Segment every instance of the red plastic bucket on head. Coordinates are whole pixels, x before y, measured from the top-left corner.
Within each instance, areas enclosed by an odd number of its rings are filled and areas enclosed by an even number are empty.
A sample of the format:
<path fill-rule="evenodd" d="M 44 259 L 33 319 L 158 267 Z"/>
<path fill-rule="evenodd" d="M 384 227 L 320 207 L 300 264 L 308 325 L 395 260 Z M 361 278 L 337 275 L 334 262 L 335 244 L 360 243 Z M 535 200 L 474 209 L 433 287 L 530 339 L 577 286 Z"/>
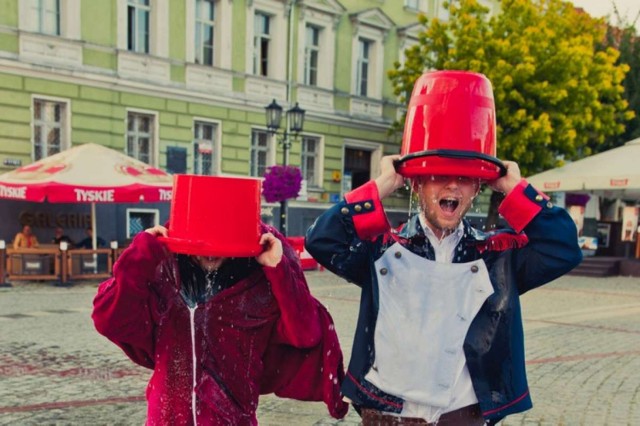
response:
<path fill-rule="evenodd" d="M 398 172 L 405 177 L 411 177 L 425 175 L 453 175 L 474 177 L 485 180 L 493 180 L 505 174 L 506 170 L 504 166 L 496 157 L 496 128 L 495 107 L 491 83 L 484 74 L 462 71 L 436 71 L 423 74 L 414 85 L 406 117 L 401 152 L 402 157 L 397 164 Z"/>
<path fill-rule="evenodd" d="M 195 255 L 227 257 L 254 257 L 263 251 L 259 243 L 260 229 L 261 180 L 252 178 L 221 177 L 194 175 L 175 175 L 170 212 L 169 238 L 160 238 L 172 252 Z"/>

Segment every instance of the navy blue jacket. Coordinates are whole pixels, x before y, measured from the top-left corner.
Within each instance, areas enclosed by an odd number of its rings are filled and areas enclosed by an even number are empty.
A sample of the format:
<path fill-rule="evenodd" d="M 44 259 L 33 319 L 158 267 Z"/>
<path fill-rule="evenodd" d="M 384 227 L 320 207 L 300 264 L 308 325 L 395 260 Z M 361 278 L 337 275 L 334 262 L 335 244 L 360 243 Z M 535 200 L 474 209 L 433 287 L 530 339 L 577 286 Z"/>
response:
<path fill-rule="evenodd" d="M 575 224 L 565 210 L 554 206 L 524 180 L 504 199 L 499 211 L 515 230 L 503 230 L 487 234 L 474 229 L 464 220 L 464 233 L 453 260 L 461 263 L 481 259 L 486 263 L 494 290 L 470 325 L 463 348 L 475 392 L 484 416 L 489 424 L 494 424 L 507 415 L 527 410 L 532 406 L 526 378 L 522 321 L 519 296 L 568 272 L 580 263 L 582 256 L 578 243 Z M 415 216 L 397 231 L 390 230 L 374 182 L 370 182 L 346 195 L 345 199 L 320 216 L 307 233 L 305 244 L 309 253 L 326 268 L 361 287 L 360 309 L 348 371 L 341 391 L 357 406 L 398 413 L 402 412 L 403 400 L 378 389 L 364 379 L 375 359 L 374 333 L 378 311 L 378 287 L 374 263 L 395 241 L 427 259 L 434 260 L 434 251 Z"/>

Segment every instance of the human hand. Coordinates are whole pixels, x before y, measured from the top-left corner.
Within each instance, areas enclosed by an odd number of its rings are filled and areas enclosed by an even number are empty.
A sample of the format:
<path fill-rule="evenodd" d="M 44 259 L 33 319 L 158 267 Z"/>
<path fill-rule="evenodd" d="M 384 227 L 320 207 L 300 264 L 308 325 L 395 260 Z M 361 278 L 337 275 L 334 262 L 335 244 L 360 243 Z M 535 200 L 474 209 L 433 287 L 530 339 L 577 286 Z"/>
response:
<path fill-rule="evenodd" d="M 507 170 L 506 175 L 492 181 L 487 182 L 488 186 L 494 191 L 504 193 L 505 195 L 510 193 L 513 188 L 518 185 L 522 178 L 519 168 L 518 163 L 511 161 L 502 161 Z"/>
<path fill-rule="evenodd" d="M 164 237 L 168 237 L 168 229 L 161 225 L 156 225 L 155 227 L 149 228 L 144 231 L 156 237 L 160 236 Z"/>
<path fill-rule="evenodd" d="M 281 261 L 283 254 L 282 242 L 271 233 L 268 232 L 261 235 L 259 243 L 264 247 L 264 251 L 255 258 L 260 265 L 265 266 L 274 267 Z"/>
<path fill-rule="evenodd" d="M 377 186 L 380 199 L 384 199 L 385 198 L 396 190 L 404 185 L 404 178 L 396 172 L 394 162 L 400 159 L 401 155 L 391 155 L 382 157 L 380 164 L 381 170 L 380 175 L 375 180 Z"/>

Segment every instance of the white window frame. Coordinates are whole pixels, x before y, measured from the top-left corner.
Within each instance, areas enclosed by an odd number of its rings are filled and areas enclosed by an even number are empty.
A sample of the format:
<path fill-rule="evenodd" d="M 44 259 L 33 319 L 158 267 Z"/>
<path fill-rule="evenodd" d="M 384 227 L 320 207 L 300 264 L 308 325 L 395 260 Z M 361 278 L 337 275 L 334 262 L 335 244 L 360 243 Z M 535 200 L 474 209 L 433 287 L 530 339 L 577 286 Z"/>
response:
<path fill-rule="evenodd" d="M 152 123 L 153 134 L 151 138 L 150 161 L 148 164 L 154 167 L 158 167 L 159 159 L 159 113 L 156 111 L 131 108 L 127 108 L 125 116 L 125 132 L 124 139 L 125 153 L 132 158 L 139 159 L 133 156 L 129 151 L 128 144 L 129 131 L 128 129 L 129 115 L 132 114 L 152 116 L 153 118 L 153 125 Z"/>
<path fill-rule="evenodd" d="M 37 32 L 48 35 L 57 36 L 61 35 L 61 4 L 59 0 L 31 0 L 32 6 L 34 10 L 33 13 L 36 19 L 36 28 Z M 53 24 L 54 28 L 53 29 L 49 29 L 50 24 Z M 55 6 L 51 11 L 48 6 Z M 49 19 L 52 19 L 56 22 L 49 22 Z"/>
<path fill-rule="evenodd" d="M 18 26 L 21 31 L 26 31 L 41 34 L 48 37 L 60 37 L 77 40 L 80 39 L 81 7 L 81 0 L 59 0 L 59 34 L 50 34 L 42 32 L 38 27 L 38 18 L 36 15 L 37 8 L 34 7 L 40 0 L 17 0 L 19 18 Z"/>
<path fill-rule="evenodd" d="M 219 68 L 230 69 L 231 67 L 233 33 L 232 28 L 232 2 L 227 0 L 214 0 L 215 11 L 214 32 L 214 48 L 213 67 Z M 186 61 L 190 63 L 195 63 L 196 53 L 196 4 L 195 0 L 187 0 L 185 9 L 186 13 Z M 211 67 L 206 64 L 205 67 Z"/>
<path fill-rule="evenodd" d="M 154 216 L 154 225 L 159 225 L 159 209 L 131 208 L 126 208 L 126 215 L 125 219 L 126 223 L 126 239 L 130 239 L 134 237 L 131 233 L 130 221 L 130 217 L 132 213 L 146 213 Z"/>
<path fill-rule="evenodd" d="M 148 5 L 137 3 L 141 0 L 127 0 L 127 50 L 131 52 L 145 54 L 151 53 L 151 35 L 152 5 L 153 7 L 152 0 L 148 1 Z M 139 30 L 143 23 L 139 20 L 140 12 L 147 14 L 147 18 L 146 39 L 142 40 L 139 37 Z M 133 24 L 129 19 L 129 9 L 134 8 Z M 131 26 L 133 26 L 133 31 L 129 30 Z M 134 33 L 132 38 L 129 33 Z"/>
<path fill-rule="evenodd" d="M 266 134 L 266 140 L 267 144 L 266 149 L 261 149 L 258 151 L 265 151 L 266 153 L 265 169 L 275 164 L 276 144 L 276 136 L 269 133 L 267 129 L 261 128 L 252 128 L 251 130 L 249 152 L 249 171 L 248 175 L 252 177 L 262 178 L 265 176 L 257 174 L 254 174 L 252 169 L 253 163 L 253 157 L 254 147 L 253 143 L 254 137 L 254 133 L 259 132 Z"/>
<path fill-rule="evenodd" d="M 411 25 L 403 28 L 398 31 L 399 51 L 398 60 L 401 65 L 404 65 L 406 61 L 406 50 L 411 48 L 419 44 L 419 35 L 422 29 L 422 25 L 418 23 Z"/>
<path fill-rule="evenodd" d="M 40 101 L 64 104 L 64 114 L 63 112 L 64 122 L 60 127 L 61 131 L 60 144 L 60 152 L 70 148 L 71 134 L 71 101 L 70 99 L 47 96 L 43 95 L 33 94 L 31 97 L 31 105 L 30 109 L 31 119 L 31 155 L 32 161 L 38 161 L 40 158 L 36 159 L 35 154 L 35 129 L 36 125 L 35 114 L 35 102 Z M 46 154 L 46 148 L 41 151 Z M 46 158 L 49 155 L 45 155 L 41 158 Z"/>
<path fill-rule="evenodd" d="M 319 86 L 319 64 L 322 63 L 320 58 L 322 33 L 324 28 L 309 23 L 305 26 L 304 49 L 304 55 L 303 59 L 304 63 L 303 70 L 303 84 L 311 86 Z M 312 58 L 315 58 L 315 67 L 312 63 Z M 312 36 L 309 38 L 310 32 Z M 314 71 L 315 75 L 311 75 Z"/>
<path fill-rule="evenodd" d="M 247 20 L 246 24 L 248 49 L 246 49 L 246 73 L 253 76 L 278 80 L 286 80 L 286 71 L 287 21 L 285 13 L 286 2 L 273 0 L 253 0 L 250 5 L 247 11 Z M 255 17 L 256 13 L 261 13 L 270 16 L 270 45 L 268 61 L 267 77 L 254 73 L 254 63 L 255 51 L 254 47 L 255 27 Z"/>
<path fill-rule="evenodd" d="M 169 24 L 169 0 L 150 0 L 150 6 L 149 45 L 149 54 L 158 57 L 168 58 L 169 48 Z M 143 53 L 128 50 L 128 0 L 117 0 L 117 45 L 118 49 L 136 54 L 142 55 Z"/>
<path fill-rule="evenodd" d="M 360 39 L 371 41 L 369 61 L 369 72 L 367 86 L 367 98 L 382 100 L 382 85 L 384 80 L 384 44 L 389 30 L 385 27 L 374 26 L 366 21 L 369 16 L 362 16 L 362 20 L 352 21 L 355 26 L 355 33 L 352 39 L 352 70 L 351 93 L 359 97 L 359 63 Z M 370 11 L 369 13 L 375 13 L 375 11 Z"/>
<path fill-rule="evenodd" d="M 356 68 L 356 79 L 355 94 L 364 97 L 369 97 L 370 93 L 372 69 L 372 52 L 376 42 L 359 36 L 358 41 Z M 364 74 L 363 69 L 366 65 L 366 77 Z"/>
<path fill-rule="evenodd" d="M 211 170 L 211 175 L 221 175 L 221 147 L 222 125 L 221 121 L 198 117 L 194 117 L 192 133 L 193 135 L 194 159 L 194 168 L 193 173 L 196 174 L 195 165 L 196 158 L 195 145 L 197 142 L 195 135 L 196 124 L 198 123 L 215 126 L 214 135 L 214 140 L 212 146 L 212 150 L 214 154 L 212 157 Z"/>
<path fill-rule="evenodd" d="M 323 135 L 306 133 L 300 136 L 300 168 L 303 175 L 303 179 L 307 180 L 304 171 L 304 163 L 305 157 L 303 140 L 306 138 L 315 139 L 317 142 L 317 147 L 314 155 L 308 155 L 315 159 L 314 171 L 316 182 L 307 182 L 308 189 L 319 189 L 323 188 L 324 176 L 324 139 Z"/>
<path fill-rule="evenodd" d="M 404 8 L 409 10 L 416 11 L 420 11 L 423 9 L 421 9 L 423 1 L 421 0 L 404 0 Z"/>
<path fill-rule="evenodd" d="M 452 0 L 435 0 L 435 5 L 434 3 L 435 11 L 435 17 L 444 22 L 448 22 L 450 18 L 450 15 L 449 10 L 444 8 L 443 3 L 446 2 L 450 4 Z"/>
<path fill-rule="evenodd" d="M 216 31 L 217 23 L 216 25 L 217 7 L 216 2 L 212 0 L 196 0 L 195 33 L 195 62 L 204 65 L 212 66 L 216 64 L 215 58 L 216 50 L 215 45 L 217 38 Z M 211 7 L 212 17 L 199 16 L 204 3 L 208 3 Z M 211 48 L 210 58 L 207 58 L 205 51 Z M 211 31 L 212 39 L 210 40 L 206 40 L 206 36 Z"/>
<path fill-rule="evenodd" d="M 320 29 L 318 52 L 318 64 L 329 64 L 334 63 L 336 52 L 336 34 L 339 21 L 342 16 L 346 11 L 340 4 L 334 1 L 316 2 L 310 2 L 304 1 L 300 3 L 300 12 L 298 28 L 298 34 L 305 34 L 306 39 L 306 30 L 307 26 L 312 26 Z M 297 43 L 297 74 L 296 79 L 301 84 L 306 84 L 305 74 L 306 66 L 306 42 L 301 38 L 302 41 Z M 334 86 L 334 66 L 323 67 L 318 74 L 317 85 L 307 87 L 333 90 Z"/>
<path fill-rule="evenodd" d="M 271 29 L 273 25 L 273 18 L 272 16 L 261 11 L 256 11 L 254 15 L 254 29 L 253 48 L 252 71 L 253 75 L 264 77 L 270 77 L 270 68 L 271 60 L 270 56 L 273 56 L 273 48 L 274 46 L 271 35 Z M 257 29 L 259 20 L 262 23 L 266 23 L 266 31 L 262 30 L 258 33 Z M 263 66 L 262 62 L 263 56 L 266 56 L 266 68 L 263 75 Z M 263 43 L 266 43 L 266 54 L 263 50 Z"/>

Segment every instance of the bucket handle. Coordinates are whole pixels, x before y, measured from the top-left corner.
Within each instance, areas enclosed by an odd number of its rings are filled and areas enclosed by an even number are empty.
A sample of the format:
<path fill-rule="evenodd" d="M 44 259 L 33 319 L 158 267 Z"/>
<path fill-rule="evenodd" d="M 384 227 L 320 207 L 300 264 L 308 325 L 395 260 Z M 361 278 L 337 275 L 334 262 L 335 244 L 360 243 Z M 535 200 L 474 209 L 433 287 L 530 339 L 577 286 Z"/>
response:
<path fill-rule="evenodd" d="M 431 156 L 437 156 L 450 158 L 467 159 L 477 159 L 486 161 L 498 167 L 500 172 L 500 177 L 505 176 L 507 172 L 507 170 L 503 163 L 498 159 L 483 153 L 468 151 L 441 149 L 422 151 L 408 154 L 402 157 L 398 160 L 394 161 L 394 165 L 397 170 L 400 165 L 405 162 L 413 159 Z"/>

